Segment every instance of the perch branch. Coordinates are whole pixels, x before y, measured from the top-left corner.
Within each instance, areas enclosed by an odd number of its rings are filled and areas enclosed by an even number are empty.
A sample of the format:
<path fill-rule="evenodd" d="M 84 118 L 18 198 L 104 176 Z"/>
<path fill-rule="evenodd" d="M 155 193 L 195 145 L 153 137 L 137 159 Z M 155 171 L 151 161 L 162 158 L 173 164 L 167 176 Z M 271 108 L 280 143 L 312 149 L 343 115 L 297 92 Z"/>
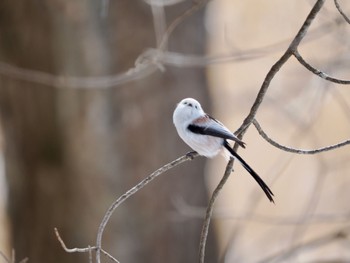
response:
<path fill-rule="evenodd" d="M 125 201 L 160 175 L 180 164 L 186 161 L 192 160 L 199 155 L 195 152 L 190 152 L 163 166 L 151 174 L 118 198 L 118 199 L 114 201 L 107 211 L 103 219 L 102 220 L 98 230 L 96 244 L 96 262 L 99 263 L 101 262 L 100 257 L 100 251 L 102 247 L 102 238 L 104 230 L 109 220 L 113 213 L 116 209 L 118 207 Z"/>

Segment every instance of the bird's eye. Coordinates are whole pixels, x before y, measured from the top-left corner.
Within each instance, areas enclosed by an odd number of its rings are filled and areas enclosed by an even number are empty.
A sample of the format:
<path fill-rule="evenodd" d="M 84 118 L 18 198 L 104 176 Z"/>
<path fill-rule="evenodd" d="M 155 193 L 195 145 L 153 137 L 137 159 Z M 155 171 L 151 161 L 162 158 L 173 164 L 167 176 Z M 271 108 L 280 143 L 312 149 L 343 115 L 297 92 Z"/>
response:
<path fill-rule="evenodd" d="M 187 102 L 182 103 L 185 105 L 187 105 Z"/>
<path fill-rule="evenodd" d="M 198 106 L 196 104 L 195 108 L 198 109 Z"/>

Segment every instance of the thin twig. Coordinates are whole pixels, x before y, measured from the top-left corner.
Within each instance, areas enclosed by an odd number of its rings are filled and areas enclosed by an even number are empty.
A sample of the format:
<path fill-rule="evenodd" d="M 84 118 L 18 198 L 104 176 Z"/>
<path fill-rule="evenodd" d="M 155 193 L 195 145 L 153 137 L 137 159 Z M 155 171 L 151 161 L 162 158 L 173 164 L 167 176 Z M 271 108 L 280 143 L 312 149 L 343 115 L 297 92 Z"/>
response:
<path fill-rule="evenodd" d="M 294 57 L 307 69 L 316 75 L 326 80 L 334 83 L 348 85 L 350 84 L 350 80 L 344 80 L 332 77 L 321 71 L 315 68 L 305 61 L 298 51 L 299 50 L 295 50 L 293 53 Z"/>
<path fill-rule="evenodd" d="M 92 262 L 92 251 L 97 250 L 97 248 L 93 246 L 89 246 L 85 248 L 67 248 L 67 247 L 61 237 L 57 228 L 54 228 L 55 233 L 56 237 L 60 243 L 63 249 L 68 253 L 89 253 L 89 262 Z M 117 263 L 121 263 L 119 261 L 106 251 L 102 249 L 100 249 L 102 252 L 104 254 L 111 260 Z"/>
<path fill-rule="evenodd" d="M 214 204 L 219 194 L 229 177 L 232 172 L 233 166 L 233 159 L 231 158 L 228 163 L 224 174 L 221 180 L 215 189 L 212 195 L 208 205 L 206 211 L 205 219 L 203 225 L 200 238 L 199 253 L 199 261 L 200 263 L 204 263 L 205 257 L 205 250 L 209 227 L 212 215 L 214 206 Z"/>
<path fill-rule="evenodd" d="M 348 16 L 344 13 L 338 2 L 338 0 L 334 0 L 335 5 L 339 12 L 345 20 L 346 22 L 350 24 L 350 20 Z"/>
<path fill-rule="evenodd" d="M 85 253 L 90 251 L 88 250 L 95 249 L 94 247 L 78 248 L 67 248 L 63 240 L 60 236 L 59 232 L 57 228 L 54 228 L 55 234 L 63 249 L 68 253 L 75 253 L 79 252 L 80 253 Z"/>
<path fill-rule="evenodd" d="M 293 153 L 302 154 L 315 154 L 332 150 L 343 147 L 350 144 L 350 139 L 344 141 L 333 145 L 326 146 L 321 148 L 309 150 L 292 148 L 281 144 L 270 138 L 264 131 L 257 120 L 255 118 L 252 122 L 261 136 L 268 142 L 272 145 L 281 150 Z"/>
<path fill-rule="evenodd" d="M 107 211 L 102 220 L 99 227 L 97 235 L 96 244 L 96 263 L 100 263 L 100 250 L 102 246 L 102 238 L 104 230 L 109 220 L 116 208 L 129 198 L 156 178 L 160 175 L 182 163 L 186 161 L 192 160 L 199 155 L 195 152 L 190 152 L 163 166 L 151 174 L 118 198 L 118 199 L 114 201 Z"/>
<path fill-rule="evenodd" d="M 16 263 L 15 255 L 15 251 L 16 250 L 12 249 L 12 255 L 10 259 L 7 258 L 4 253 L 0 251 L 0 256 L 4 259 L 6 263 Z M 20 263 L 24 263 L 28 262 L 29 259 L 27 257 L 25 258 L 18 262 Z"/>
<path fill-rule="evenodd" d="M 296 225 L 313 224 L 338 223 L 344 223 L 349 222 L 350 218 L 350 211 L 342 213 L 336 214 L 332 213 L 328 214 L 309 214 L 305 220 L 301 222 L 298 218 L 292 216 L 274 215 L 268 215 L 257 213 L 247 215 L 247 214 L 242 215 L 238 212 L 228 212 L 228 208 L 221 207 L 216 209 L 213 213 L 212 217 L 228 220 L 232 220 L 240 222 L 255 222 L 264 224 L 269 225 L 291 226 Z M 196 218 L 198 219 L 203 218 L 206 212 L 206 207 L 190 205 L 183 200 L 178 198 L 174 203 L 176 210 L 177 215 L 181 215 L 187 218 Z"/>

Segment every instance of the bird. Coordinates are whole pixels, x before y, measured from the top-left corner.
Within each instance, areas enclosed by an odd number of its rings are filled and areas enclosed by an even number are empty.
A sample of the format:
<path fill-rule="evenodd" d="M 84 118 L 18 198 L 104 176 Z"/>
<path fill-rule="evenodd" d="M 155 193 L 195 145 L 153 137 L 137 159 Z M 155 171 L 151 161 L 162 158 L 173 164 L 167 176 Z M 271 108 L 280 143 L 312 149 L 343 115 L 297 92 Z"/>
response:
<path fill-rule="evenodd" d="M 237 143 L 240 147 L 245 148 L 246 144 L 236 136 L 226 127 L 220 122 L 206 113 L 204 111 L 198 101 L 192 98 L 185 98 L 178 103 L 173 113 L 173 122 L 180 137 L 184 142 L 200 155 L 209 158 L 214 157 L 220 153 L 227 154 L 237 160 L 255 180 L 259 185 L 269 200 L 274 203 L 273 194 L 269 187 L 267 185 L 261 178 L 236 151 L 232 149 L 228 141 L 229 140 Z"/>

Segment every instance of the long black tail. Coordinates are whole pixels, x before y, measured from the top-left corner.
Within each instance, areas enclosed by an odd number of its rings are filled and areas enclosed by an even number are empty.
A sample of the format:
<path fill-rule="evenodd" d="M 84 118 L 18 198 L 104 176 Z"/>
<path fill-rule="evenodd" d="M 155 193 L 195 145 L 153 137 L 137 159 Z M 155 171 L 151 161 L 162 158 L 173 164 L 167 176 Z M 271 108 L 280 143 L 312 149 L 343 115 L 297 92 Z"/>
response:
<path fill-rule="evenodd" d="M 224 143 L 224 147 L 230 152 L 232 156 L 240 162 L 245 169 L 249 172 L 259 185 L 265 193 L 269 200 L 274 203 L 273 196 L 274 196 L 272 192 L 268 186 L 266 184 L 259 176 L 243 159 L 230 147 L 229 143 L 225 140 Z"/>

